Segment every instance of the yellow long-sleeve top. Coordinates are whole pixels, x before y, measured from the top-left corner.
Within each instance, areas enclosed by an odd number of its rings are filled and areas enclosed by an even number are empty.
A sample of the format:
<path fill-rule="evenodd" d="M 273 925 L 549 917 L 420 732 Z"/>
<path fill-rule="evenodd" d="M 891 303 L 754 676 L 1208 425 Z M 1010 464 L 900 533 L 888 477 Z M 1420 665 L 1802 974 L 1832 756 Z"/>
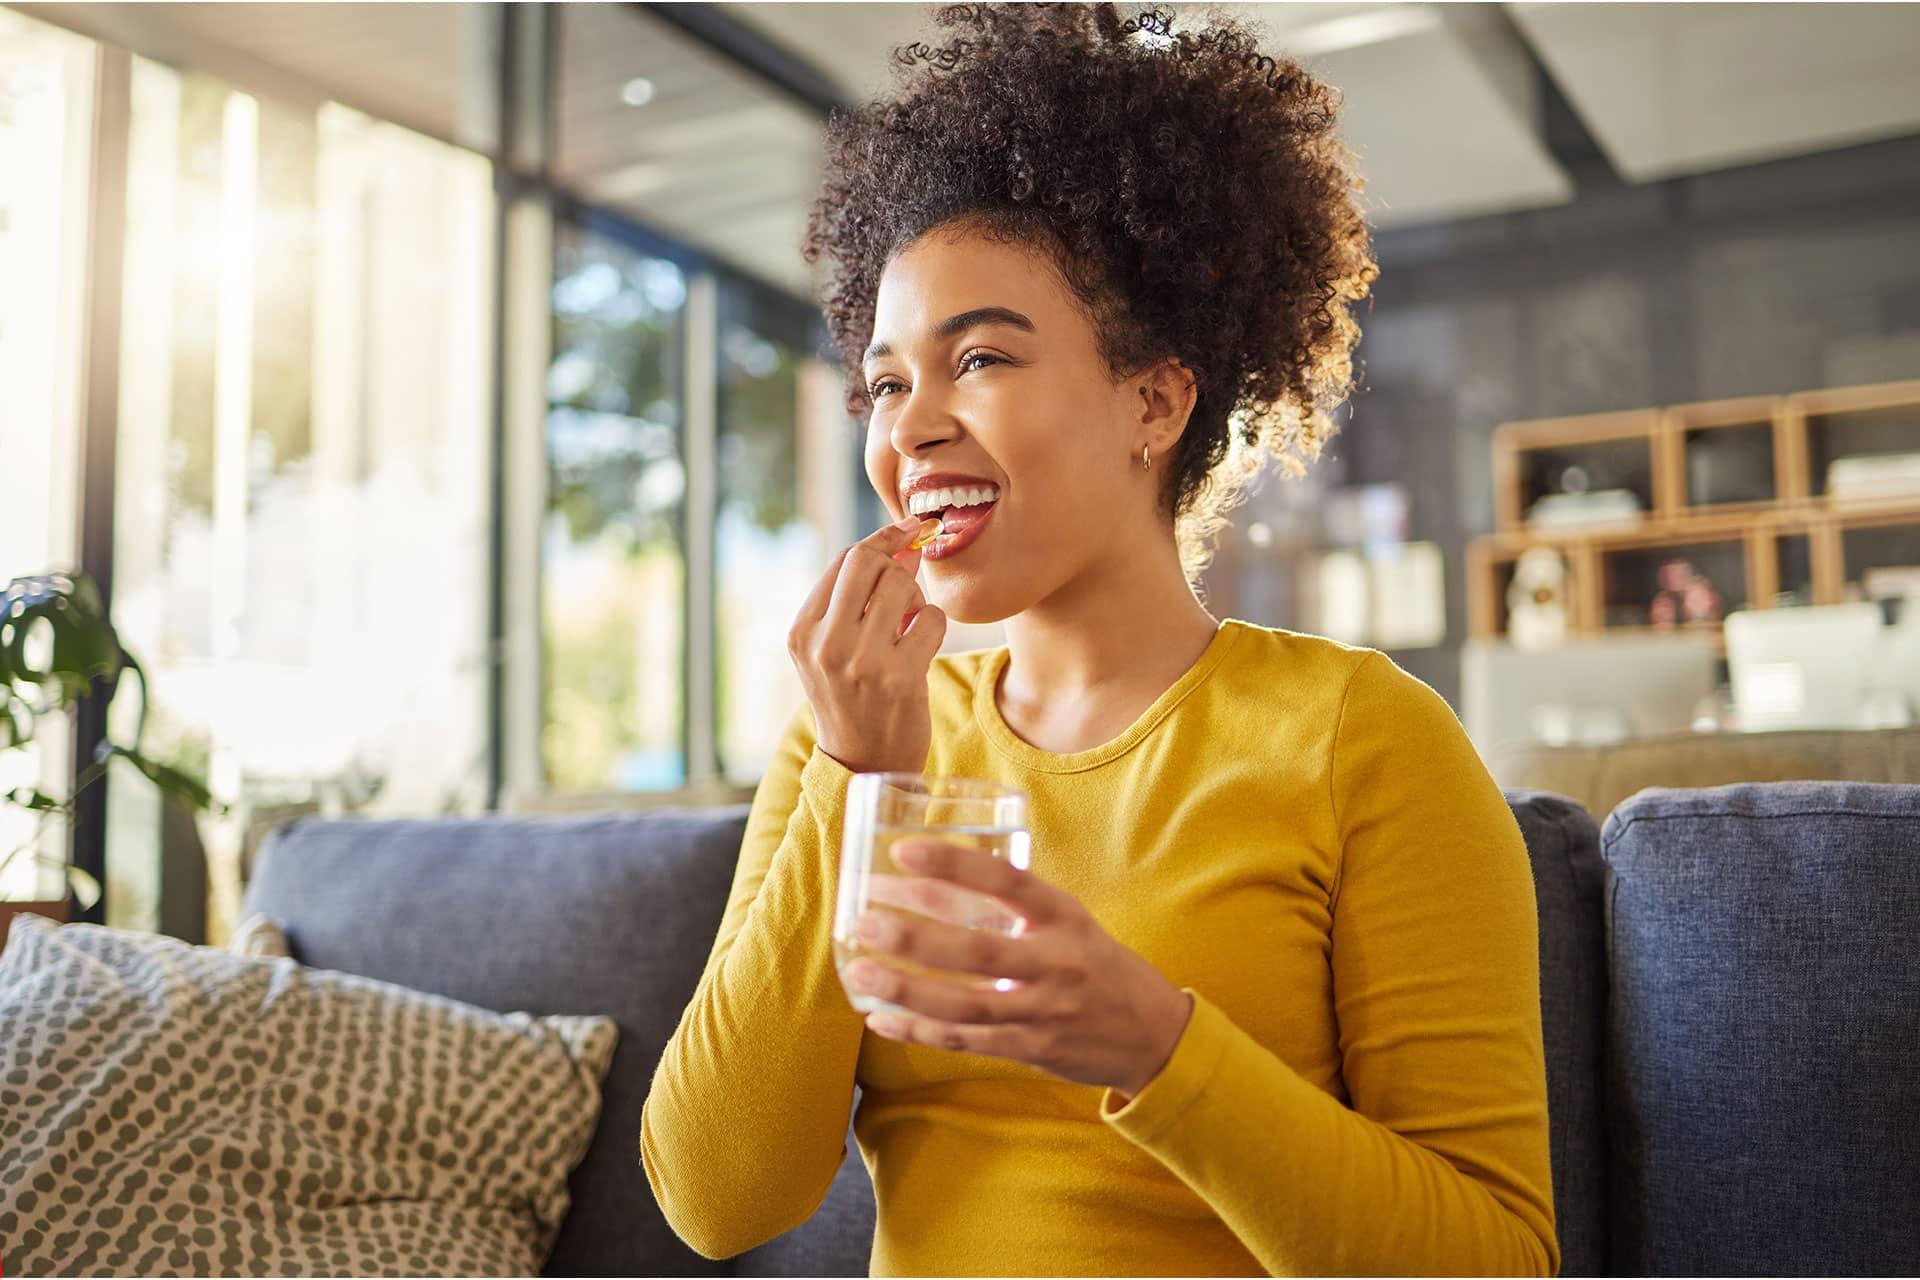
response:
<path fill-rule="evenodd" d="M 1131 1101 L 1006 1060 L 892 1041 L 867 1033 L 836 977 L 830 935 L 848 770 L 816 746 L 810 709 L 802 706 L 756 793 L 728 905 L 702 979 L 660 1063 L 642 1116 L 641 1155 L 658 1202 L 677 1233 L 704 1256 L 731 1257 L 802 1223 L 822 1201 L 841 1161 L 856 1080 L 862 1095 L 853 1126 L 878 1202 L 871 1274 L 1557 1274 L 1534 896 L 1529 857 L 1513 815 L 1444 700 L 1379 652 L 1227 619 L 1197 662 L 1116 739 L 1069 755 L 1040 750 L 1014 734 L 996 707 L 1006 648 L 939 656 L 928 674 L 934 730 L 928 772 L 1003 780 L 1030 793 L 1031 871 L 1074 895 L 1108 931 L 1194 997 L 1193 1014 L 1166 1067 Z"/>

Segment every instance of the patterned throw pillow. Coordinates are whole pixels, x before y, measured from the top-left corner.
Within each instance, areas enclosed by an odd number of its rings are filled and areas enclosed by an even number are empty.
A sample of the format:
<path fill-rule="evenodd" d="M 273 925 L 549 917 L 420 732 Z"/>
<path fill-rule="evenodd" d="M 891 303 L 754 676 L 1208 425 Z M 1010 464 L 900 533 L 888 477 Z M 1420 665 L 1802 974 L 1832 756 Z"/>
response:
<path fill-rule="evenodd" d="M 566 1178 L 590 1144 L 617 1032 L 609 1017 L 506 1015 L 371 979 L 88 924 L 63 925 L 23 916 L 0 959 L 0 1256 L 9 1275 L 533 1275 L 539 1272 L 570 1201 Z"/>
<path fill-rule="evenodd" d="M 232 954 L 255 957 L 287 957 L 292 955 L 289 941 L 280 922 L 265 915 L 256 913 L 245 920 L 234 930 L 228 941 L 226 949 Z"/>

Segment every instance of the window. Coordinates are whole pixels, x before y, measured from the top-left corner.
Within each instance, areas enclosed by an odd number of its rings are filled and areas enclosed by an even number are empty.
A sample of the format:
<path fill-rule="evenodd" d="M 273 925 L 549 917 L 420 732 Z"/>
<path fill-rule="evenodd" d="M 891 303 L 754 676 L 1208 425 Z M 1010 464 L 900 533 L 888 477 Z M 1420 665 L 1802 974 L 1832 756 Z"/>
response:
<path fill-rule="evenodd" d="M 0 282 L 0 473 L 8 477 L 0 510 L 0 586 L 18 576 L 75 566 L 82 290 L 94 46 L 85 40 L 0 9 Z M 31 785 L 65 796 L 71 751 L 63 718 L 43 719 L 30 748 L 0 753 L 0 792 Z M 0 858 L 29 843 L 55 860 L 64 857 L 65 830 L 0 807 Z M 22 856 L 12 859 L 0 881 L 0 898 L 47 898 L 65 895 L 58 871 Z"/>
<path fill-rule="evenodd" d="M 818 399 L 803 400 L 824 369 L 809 352 L 818 322 L 807 307 L 735 280 L 722 290 L 719 317 L 715 642 L 716 739 L 723 777 L 742 786 L 758 782 L 803 691 L 785 649 L 792 620 L 831 556 L 822 512 L 801 505 L 802 452 L 825 448 L 837 460 L 855 441 L 842 411 L 816 412 Z"/>
<path fill-rule="evenodd" d="M 548 376 L 548 500 L 542 537 L 543 769 L 551 788 L 576 791 L 672 789 L 685 782 L 685 473 L 681 437 L 687 276 L 678 264 L 576 223 L 556 228 L 553 304 L 553 356 Z"/>
<path fill-rule="evenodd" d="M 490 164 L 482 158 L 335 105 L 295 111 L 204 77 L 136 59 L 133 70 L 117 473 L 115 621 L 153 681 L 148 743 L 164 757 L 203 770 L 232 816 L 198 824 L 211 876 L 209 938 L 224 939 L 238 906 L 245 859 L 263 828 L 302 810 L 421 814 L 474 809 L 484 803 L 492 201 Z M 200 856 L 142 778 L 117 772 L 109 801 L 109 924 L 156 928 L 162 870 Z"/>
<path fill-rule="evenodd" d="M 101 375 L 115 427 L 113 617 L 151 677 L 146 749 L 205 776 L 230 815 L 195 819 L 168 807 L 134 771 L 115 769 L 107 803 L 107 923 L 220 942 L 233 924 L 259 839 L 299 813 L 429 814 L 483 807 L 493 761 L 554 793 L 719 793 L 756 783 L 801 692 L 783 647 L 793 614 L 866 502 L 858 449 L 791 244 L 817 169 L 818 119 L 743 71 L 638 11 L 531 21 L 421 9 L 378 31 L 385 54 L 340 62 L 371 20 L 320 5 L 295 26 L 237 27 L 176 5 L 149 27 L 114 28 L 106 46 L 0 10 L 0 468 L 27 479 L 0 508 L 0 569 L 8 576 L 76 563 L 89 226 L 106 226 L 124 257 L 116 324 L 119 367 Z M 551 62 L 530 42 L 526 92 L 505 110 L 555 139 L 550 185 L 526 186 L 506 224 L 538 249 L 494 234 L 498 197 L 488 159 L 453 144 L 497 141 L 496 40 L 570 32 Z M 62 723 L 46 725 L 38 755 L 9 753 L 0 784 L 63 788 L 73 752 Z M 491 742 L 489 607 L 496 585 L 506 593 L 509 675 L 502 744 Z M 88 218 L 94 165 L 117 165 L 125 135 L 127 217 Z M 747 171 L 710 174 L 700 129 L 757 139 Z M 495 405 L 495 263 L 504 242 L 508 270 L 507 361 Z M 510 433 L 508 511 L 490 509 L 496 408 Z M 433 131 L 438 141 L 332 101 L 335 95 Z M 507 562 L 490 563 L 494 522 L 512 517 Z M 421 73 L 405 94 L 392 89 L 394 57 Z M 180 60 L 179 68 L 125 53 L 129 40 Z M 131 736 L 131 698 L 114 708 L 113 735 Z"/>

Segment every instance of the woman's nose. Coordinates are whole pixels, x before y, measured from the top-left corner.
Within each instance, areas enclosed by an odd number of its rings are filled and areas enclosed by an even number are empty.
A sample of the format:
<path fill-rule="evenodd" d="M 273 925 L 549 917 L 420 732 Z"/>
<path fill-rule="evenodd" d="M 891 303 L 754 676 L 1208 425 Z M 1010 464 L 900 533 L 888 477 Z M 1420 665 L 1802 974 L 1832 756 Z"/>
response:
<path fill-rule="evenodd" d="M 937 396 L 923 391 L 910 393 L 913 398 L 896 410 L 888 433 L 894 449 L 904 457 L 915 457 L 929 445 L 951 440 L 960 432 L 948 409 Z"/>

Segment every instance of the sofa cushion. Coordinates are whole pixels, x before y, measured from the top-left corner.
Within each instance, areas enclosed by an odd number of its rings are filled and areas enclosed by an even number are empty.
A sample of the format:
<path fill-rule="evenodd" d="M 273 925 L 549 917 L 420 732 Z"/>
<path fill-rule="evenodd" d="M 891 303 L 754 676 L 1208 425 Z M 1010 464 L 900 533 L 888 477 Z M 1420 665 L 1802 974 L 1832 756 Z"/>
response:
<path fill-rule="evenodd" d="M 568 1210 L 567 1177 L 590 1143 L 616 1032 L 609 1019 L 502 1014 L 350 974 L 307 969 L 290 959 L 251 958 L 155 935 L 24 917 L 0 960 L 0 1237 L 8 1266 L 30 1275 L 524 1275 L 540 1267 Z"/>
<path fill-rule="evenodd" d="M 1537 791 L 1510 790 L 1505 793 L 1529 852 L 1538 904 L 1543 1039 L 1546 1057 L 1551 1160 L 1557 1234 L 1562 1256 L 1562 1274 L 1573 1276 L 1606 1273 L 1606 1132 L 1602 1099 L 1605 1009 L 1607 985 L 1602 928 L 1603 867 L 1597 825 L 1585 809 L 1565 797 Z"/>
<path fill-rule="evenodd" d="M 1920 787 L 1831 781 L 1640 791 L 1610 815 L 1603 830 L 1610 977 L 1608 1093 L 1613 1162 L 1611 1268 L 1620 1274 L 1884 1274 L 1913 1271 L 1920 1250 L 1920 943 Z"/>
<path fill-rule="evenodd" d="M 746 807 L 573 817 L 490 817 L 396 821 L 303 819 L 279 830 L 265 846 L 241 914 L 263 913 L 283 921 L 295 955 L 310 964 L 372 976 L 494 1009 L 611 1015 L 620 1041 L 603 1089 L 602 1119 L 589 1151 L 572 1179 L 573 1205 L 545 1269 L 555 1275 L 726 1274 L 731 1268 L 687 1250 L 660 1215 L 638 1157 L 639 1118 L 654 1066 L 694 989 L 717 931 L 745 827 Z"/>

